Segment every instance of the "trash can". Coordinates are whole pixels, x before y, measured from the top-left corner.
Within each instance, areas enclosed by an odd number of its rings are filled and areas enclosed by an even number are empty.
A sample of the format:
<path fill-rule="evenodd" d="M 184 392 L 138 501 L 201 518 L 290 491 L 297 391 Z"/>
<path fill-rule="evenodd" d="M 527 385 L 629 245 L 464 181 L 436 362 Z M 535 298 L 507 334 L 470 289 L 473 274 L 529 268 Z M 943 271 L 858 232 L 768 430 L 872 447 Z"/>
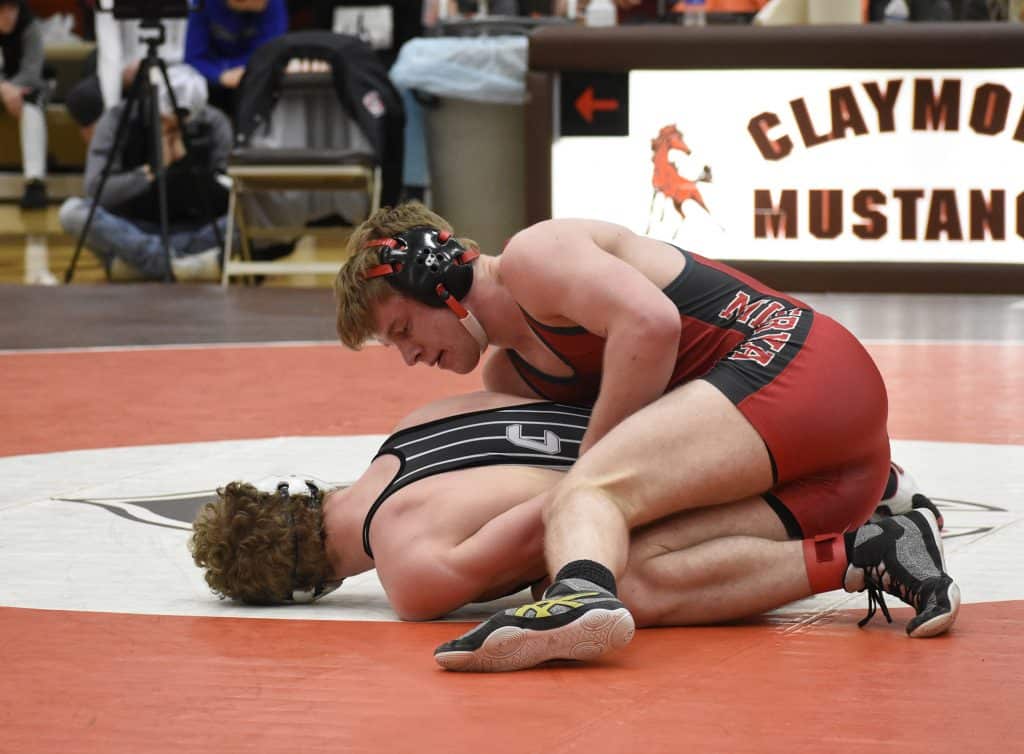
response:
<path fill-rule="evenodd" d="M 507 239 L 522 227 L 525 218 L 524 115 L 527 37 L 521 35 L 482 37 L 440 37 L 412 39 L 403 46 L 389 74 L 396 86 L 430 95 L 424 118 L 431 185 L 431 207 L 451 222 L 458 233 L 475 239 L 485 253 L 498 253 Z"/>

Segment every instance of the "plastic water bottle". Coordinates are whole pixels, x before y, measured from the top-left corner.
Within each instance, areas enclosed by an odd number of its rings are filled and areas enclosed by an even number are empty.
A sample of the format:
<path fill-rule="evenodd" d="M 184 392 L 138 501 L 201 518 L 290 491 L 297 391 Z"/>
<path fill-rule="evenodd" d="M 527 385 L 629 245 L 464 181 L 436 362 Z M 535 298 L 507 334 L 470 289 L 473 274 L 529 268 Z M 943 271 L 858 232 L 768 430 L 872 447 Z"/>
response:
<path fill-rule="evenodd" d="M 615 25 L 617 18 L 615 6 L 611 0 L 590 0 L 586 8 L 585 15 L 585 25 L 589 27 L 606 27 Z"/>
<path fill-rule="evenodd" d="M 885 9 L 884 14 L 884 23 L 901 23 L 909 21 L 909 8 L 905 0 L 890 0 Z"/>
<path fill-rule="evenodd" d="M 694 27 L 705 26 L 707 22 L 706 10 L 707 6 L 706 0 L 685 0 L 683 11 L 683 22 L 684 26 L 690 26 Z"/>

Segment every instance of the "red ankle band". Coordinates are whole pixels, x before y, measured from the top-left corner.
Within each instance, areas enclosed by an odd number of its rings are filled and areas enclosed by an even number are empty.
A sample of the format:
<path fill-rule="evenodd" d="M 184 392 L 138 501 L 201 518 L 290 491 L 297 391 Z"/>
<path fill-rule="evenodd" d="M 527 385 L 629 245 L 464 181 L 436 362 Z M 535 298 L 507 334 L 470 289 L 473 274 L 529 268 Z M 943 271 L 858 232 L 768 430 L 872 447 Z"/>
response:
<path fill-rule="evenodd" d="M 803 548 L 805 565 L 812 593 L 816 594 L 842 588 L 844 576 L 847 568 L 846 548 L 841 535 L 829 534 L 803 540 Z"/>

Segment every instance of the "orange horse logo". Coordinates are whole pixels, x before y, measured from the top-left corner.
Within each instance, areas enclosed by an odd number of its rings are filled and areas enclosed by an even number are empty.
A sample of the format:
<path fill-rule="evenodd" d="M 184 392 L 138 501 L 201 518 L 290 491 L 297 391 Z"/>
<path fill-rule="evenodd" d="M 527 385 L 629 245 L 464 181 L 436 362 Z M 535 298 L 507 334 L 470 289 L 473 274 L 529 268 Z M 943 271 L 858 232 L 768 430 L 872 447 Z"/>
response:
<path fill-rule="evenodd" d="M 711 179 L 711 170 L 706 164 L 699 176 L 694 180 L 683 177 L 669 157 L 670 150 L 677 150 L 686 155 L 693 154 L 675 123 L 662 127 L 656 138 L 651 140 L 653 169 L 652 184 L 653 190 L 649 213 L 648 234 L 655 215 L 655 203 L 659 194 L 664 197 L 659 222 L 664 220 L 666 205 L 670 200 L 681 220 L 686 219 L 683 204 L 688 200 L 694 201 L 708 213 L 708 209 L 698 187 L 699 182 L 709 183 Z"/>

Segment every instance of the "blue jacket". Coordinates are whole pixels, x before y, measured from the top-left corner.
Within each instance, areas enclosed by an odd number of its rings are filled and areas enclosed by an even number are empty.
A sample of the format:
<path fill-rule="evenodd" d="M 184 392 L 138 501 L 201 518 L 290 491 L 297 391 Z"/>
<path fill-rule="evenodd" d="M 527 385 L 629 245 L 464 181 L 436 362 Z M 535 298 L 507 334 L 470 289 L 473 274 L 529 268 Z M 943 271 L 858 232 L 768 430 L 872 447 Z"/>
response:
<path fill-rule="evenodd" d="M 185 62 L 197 69 L 211 84 L 217 84 L 222 73 L 226 70 L 239 66 L 246 66 L 253 52 L 264 43 L 287 32 L 288 22 L 285 0 L 269 0 L 266 9 L 260 13 L 236 12 L 228 7 L 226 0 L 205 0 L 200 10 L 191 12 L 188 20 L 185 47 Z"/>

